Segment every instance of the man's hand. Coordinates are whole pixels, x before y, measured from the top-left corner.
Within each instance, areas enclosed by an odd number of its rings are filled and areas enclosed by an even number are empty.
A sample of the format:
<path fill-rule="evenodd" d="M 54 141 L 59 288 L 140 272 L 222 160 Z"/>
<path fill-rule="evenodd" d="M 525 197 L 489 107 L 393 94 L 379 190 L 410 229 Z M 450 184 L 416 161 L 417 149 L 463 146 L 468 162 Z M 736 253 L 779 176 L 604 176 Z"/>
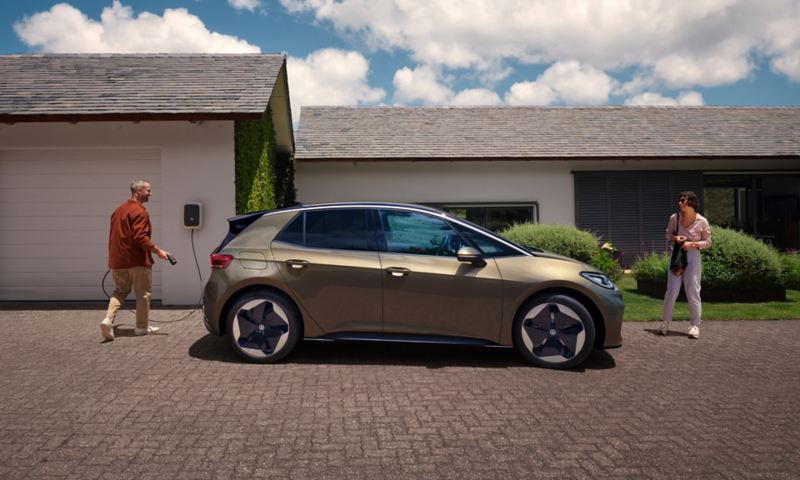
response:
<path fill-rule="evenodd" d="M 156 252 L 157 256 L 163 260 L 167 260 L 168 258 L 169 252 L 162 250 L 156 247 Z"/>

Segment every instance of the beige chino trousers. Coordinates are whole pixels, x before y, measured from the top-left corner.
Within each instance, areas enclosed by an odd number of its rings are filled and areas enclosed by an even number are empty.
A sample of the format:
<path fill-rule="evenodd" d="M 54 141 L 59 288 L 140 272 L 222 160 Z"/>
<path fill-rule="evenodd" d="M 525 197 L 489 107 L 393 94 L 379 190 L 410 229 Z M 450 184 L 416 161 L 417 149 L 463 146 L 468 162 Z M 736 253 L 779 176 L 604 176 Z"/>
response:
<path fill-rule="evenodd" d="M 136 299 L 136 328 L 147 328 L 149 313 L 152 288 L 152 269 L 149 267 L 134 267 L 127 269 L 116 269 L 112 270 L 112 274 L 115 284 L 115 289 L 110 299 L 107 314 L 107 318 L 111 320 L 112 324 L 118 311 L 133 288 Z"/>

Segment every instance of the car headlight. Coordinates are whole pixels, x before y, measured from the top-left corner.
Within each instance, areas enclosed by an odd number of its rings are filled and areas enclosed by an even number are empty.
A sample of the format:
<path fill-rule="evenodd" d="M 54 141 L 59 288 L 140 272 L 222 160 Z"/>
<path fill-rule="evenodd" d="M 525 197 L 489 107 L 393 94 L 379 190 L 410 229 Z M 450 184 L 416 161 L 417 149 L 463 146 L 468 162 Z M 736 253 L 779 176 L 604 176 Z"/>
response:
<path fill-rule="evenodd" d="M 615 290 L 618 289 L 616 285 L 610 278 L 603 274 L 595 272 L 581 272 L 580 275 L 584 278 L 604 288 Z"/>

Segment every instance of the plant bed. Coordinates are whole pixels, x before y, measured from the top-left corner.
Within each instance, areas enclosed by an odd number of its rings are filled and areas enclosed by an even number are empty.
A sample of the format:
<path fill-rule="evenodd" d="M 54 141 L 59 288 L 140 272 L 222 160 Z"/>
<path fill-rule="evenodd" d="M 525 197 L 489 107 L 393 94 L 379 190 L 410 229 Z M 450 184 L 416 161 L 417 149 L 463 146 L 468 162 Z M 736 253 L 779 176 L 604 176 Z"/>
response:
<path fill-rule="evenodd" d="M 725 288 L 701 286 L 701 297 L 703 302 L 722 302 L 755 303 L 769 301 L 786 301 L 786 289 L 782 287 L 776 287 L 765 290 L 738 290 Z M 637 280 L 637 285 L 636 292 L 655 298 L 663 299 L 666 289 L 666 281 L 661 282 L 649 280 Z M 687 301 L 682 287 L 679 296 L 679 301 Z"/>

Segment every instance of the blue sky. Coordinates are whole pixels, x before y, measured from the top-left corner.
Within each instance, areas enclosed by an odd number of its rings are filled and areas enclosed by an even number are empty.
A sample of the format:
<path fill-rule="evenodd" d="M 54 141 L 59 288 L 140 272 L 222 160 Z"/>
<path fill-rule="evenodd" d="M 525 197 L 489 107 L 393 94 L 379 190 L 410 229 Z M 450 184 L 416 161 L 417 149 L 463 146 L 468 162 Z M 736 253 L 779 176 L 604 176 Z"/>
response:
<path fill-rule="evenodd" d="M 1 53 L 134 52 L 247 52 L 286 53 L 289 64 L 289 79 L 295 120 L 303 105 L 800 105 L 800 0 L 640 0 L 631 2 L 588 0 L 154 0 L 29 0 L 4 2 L 0 8 L 0 49 Z"/>

